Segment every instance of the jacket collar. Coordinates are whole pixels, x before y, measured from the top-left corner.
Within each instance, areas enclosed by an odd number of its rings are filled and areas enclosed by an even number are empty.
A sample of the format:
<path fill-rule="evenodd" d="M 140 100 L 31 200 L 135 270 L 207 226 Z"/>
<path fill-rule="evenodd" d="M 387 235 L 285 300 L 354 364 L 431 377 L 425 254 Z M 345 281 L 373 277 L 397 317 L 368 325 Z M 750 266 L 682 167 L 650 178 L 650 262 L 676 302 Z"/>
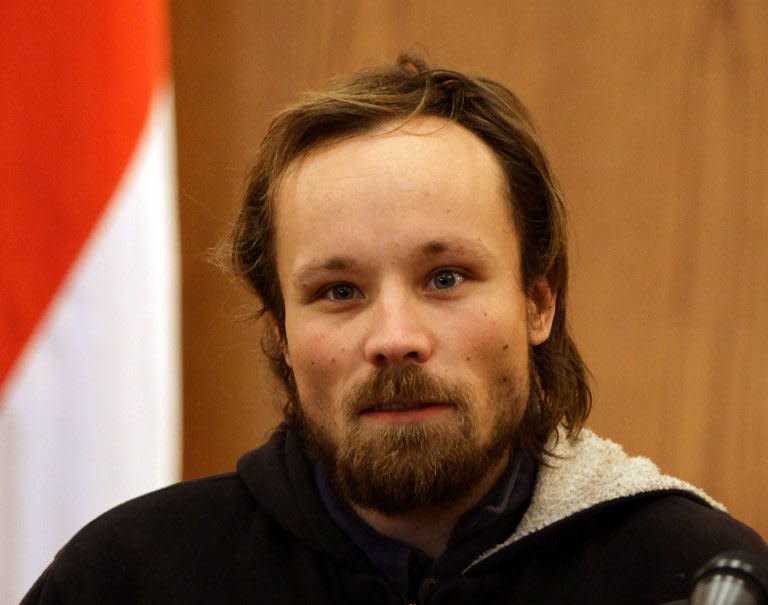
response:
<path fill-rule="evenodd" d="M 320 499 L 312 477 L 312 468 L 306 457 L 301 439 L 282 424 L 274 432 L 265 445 L 242 456 L 237 465 L 238 474 L 263 511 L 277 523 L 311 548 L 349 567 L 355 568 L 359 571 L 373 573 L 375 569 L 359 549 L 329 517 Z"/>
<path fill-rule="evenodd" d="M 505 547 L 552 524 L 562 521 L 598 505 L 654 493 L 683 492 L 716 509 L 725 510 L 723 506 L 689 483 L 661 473 L 654 463 L 643 457 L 631 457 L 616 443 L 598 436 L 584 428 L 576 437 L 568 438 L 562 429 L 552 436 L 549 449 L 553 454 L 539 470 L 531 502 L 514 533 L 506 540 L 479 556 L 467 569 Z M 266 445 L 243 456 L 238 463 L 238 473 L 261 507 L 278 523 L 312 547 L 346 564 L 372 573 L 373 568 L 361 551 L 329 517 L 317 493 L 310 466 L 299 437 L 280 426 Z"/>
<path fill-rule="evenodd" d="M 711 498 L 702 490 L 684 481 L 661 473 L 656 465 L 646 457 L 631 457 L 615 442 L 599 437 L 587 429 L 582 429 L 576 437 L 569 439 L 561 428 L 551 439 L 549 450 L 554 453 L 539 470 L 539 474 L 530 505 L 514 533 L 505 541 L 477 558 L 470 567 L 510 544 L 551 525 L 598 505 L 653 493 L 674 492 L 684 492 L 714 508 L 725 511 L 725 507 Z"/>

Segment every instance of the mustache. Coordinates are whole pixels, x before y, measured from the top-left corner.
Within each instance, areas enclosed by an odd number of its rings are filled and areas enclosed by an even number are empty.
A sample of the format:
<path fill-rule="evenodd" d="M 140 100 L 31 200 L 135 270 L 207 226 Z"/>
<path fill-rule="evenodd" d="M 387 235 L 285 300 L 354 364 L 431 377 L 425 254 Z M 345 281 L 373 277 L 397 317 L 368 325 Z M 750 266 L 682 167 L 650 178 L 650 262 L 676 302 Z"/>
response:
<path fill-rule="evenodd" d="M 377 370 L 369 377 L 353 387 L 343 400 L 343 409 L 352 414 L 357 414 L 369 409 L 400 404 L 414 404 L 439 403 L 453 406 L 462 411 L 468 409 L 470 397 L 465 388 L 449 384 L 445 381 L 430 374 L 420 366 L 410 365 Z"/>

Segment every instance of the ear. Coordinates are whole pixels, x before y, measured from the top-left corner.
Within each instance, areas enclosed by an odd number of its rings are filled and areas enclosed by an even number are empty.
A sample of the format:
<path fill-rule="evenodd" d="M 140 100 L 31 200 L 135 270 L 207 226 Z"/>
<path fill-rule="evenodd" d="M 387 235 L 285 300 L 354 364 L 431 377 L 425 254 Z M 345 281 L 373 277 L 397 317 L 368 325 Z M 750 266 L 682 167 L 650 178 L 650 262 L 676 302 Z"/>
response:
<path fill-rule="evenodd" d="M 528 297 L 527 323 L 528 329 L 528 341 L 530 345 L 535 346 L 543 343 L 549 338 L 555 314 L 557 294 L 552 290 L 546 278 L 542 276 L 535 279 L 529 290 Z"/>
<path fill-rule="evenodd" d="M 276 320 L 275 321 L 274 315 L 270 312 L 267 317 L 267 321 L 269 322 L 269 328 L 272 332 L 274 343 L 279 346 L 282 351 L 283 356 L 286 363 L 289 367 L 292 367 L 286 339 L 282 335 Z M 274 350 L 278 350 L 276 346 Z"/>

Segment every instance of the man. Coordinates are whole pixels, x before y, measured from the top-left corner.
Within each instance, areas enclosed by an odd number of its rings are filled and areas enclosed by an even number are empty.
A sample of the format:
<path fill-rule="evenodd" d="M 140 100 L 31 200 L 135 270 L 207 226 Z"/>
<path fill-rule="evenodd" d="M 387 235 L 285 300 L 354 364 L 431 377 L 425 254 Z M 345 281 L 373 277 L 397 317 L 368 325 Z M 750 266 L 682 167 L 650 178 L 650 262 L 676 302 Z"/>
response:
<path fill-rule="evenodd" d="M 266 349 L 288 392 L 284 423 L 265 446 L 243 456 L 235 473 L 176 485 L 119 506 L 88 525 L 62 551 L 24 600 L 29 603 L 595 603 L 652 604 L 686 598 L 694 572 L 717 552 L 738 547 L 768 558 L 764 542 L 699 490 L 662 474 L 647 460 L 627 457 L 618 446 L 582 429 L 591 405 L 585 367 L 569 333 L 566 318 L 567 262 L 563 201 L 524 106 L 497 82 L 430 68 L 405 57 L 396 66 L 359 73 L 284 110 L 273 122 L 261 146 L 243 208 L 230 240 L 234 264 L 259 296 L 272 326 Z"/>

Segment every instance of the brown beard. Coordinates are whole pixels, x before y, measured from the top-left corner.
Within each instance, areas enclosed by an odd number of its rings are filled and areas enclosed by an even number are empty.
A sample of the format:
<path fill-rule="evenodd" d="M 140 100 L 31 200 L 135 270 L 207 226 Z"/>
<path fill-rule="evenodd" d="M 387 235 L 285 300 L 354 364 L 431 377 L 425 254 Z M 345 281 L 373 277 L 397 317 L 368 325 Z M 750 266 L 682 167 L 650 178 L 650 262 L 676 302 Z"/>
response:
<path fill-rule="evenodd" d="M 309 419 L 298 402 L 294 405 L 293 414 L 311 457 L 322 466 L 337 491 L 351 503 L 387 514 L 397 514 L 424 507 L 437 506 L 457 501 L 489 473 L 514 443 L 527 397 L 527 383 L 514 377 L 500 379 L 491 396 L 497 411 L 488 443 L 479 443 L 477 424 L 472 415 L 471 394 L 462 386 L 452 386 L 430 375 L 420 366 L 405 366 L 391 370 L 380 370 L 354 388 L 342 401 L 342 411 L 349 423 L 340 437 L 335 439 L 325 426 Z M 359 419 L 360 412 L 373 403 L 382 404 L 399 401 L 442 402 L 453 406 L 451 420 L 438 422 L 371 426 Z"/>

